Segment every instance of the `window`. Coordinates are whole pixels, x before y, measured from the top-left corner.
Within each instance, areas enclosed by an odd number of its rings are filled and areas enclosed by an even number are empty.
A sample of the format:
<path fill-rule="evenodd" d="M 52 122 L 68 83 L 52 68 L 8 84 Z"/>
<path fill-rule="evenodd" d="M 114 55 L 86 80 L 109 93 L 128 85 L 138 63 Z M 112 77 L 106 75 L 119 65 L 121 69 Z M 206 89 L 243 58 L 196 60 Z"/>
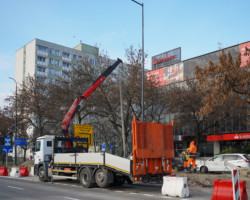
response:
<path fill-rule="evenodd" d="M 41 141 L 37 141 L 35 145 L 35 152 L 40 151 L 41 145 Z"/>
<path fill-rule="evenodd" d="M 46 79 L 47 84 L 48 83 L 52 83 L 52 79 Z"/>
<path fill-rule="evenodd" d="M 49 49 L 49 53 L 52 54 L 53 54 L 54 49 L 53 51 L 53 49 Z"/>
<path fill-rule="evenodd" d="M 54 64 L 56 65 L 54 66 L 59 66 L 59 61 L 57 60 L 55 60 Z"/>
<path fill-rule="evenodd" d="M 37 48 L 38 50 L 43 52 L 47 52 L 47 47 L 42 46 L 38 45 Z"/>
<path fill-rule="evenodd" d="M 76 55 L 73 55 L 73 60 L 76 60 Z"/>
<path fill-rule="evenodd" d="M 49 74 L 53 74 L 53 69 L 49 69 Z"/>
<path fill-rule="evenodd" d="M 209 160 L 212 161 L 216 161 L 214 162 L 222 161 L 223 160 L 223 156 L 221 155 L 215 157 Z"/>
<path fill-rule="evenodd" d="M 67 77 L 68 75 L 66 72 L 62 71 L 62 75 L 63 77 Z"/>
<path fill-rule="evenodd" d="M 40 76 L 36 76 L 37 80 L 39 81 L 43 81 L 45 78 L 46 77 Z"/>
<path fill-rule="evenodd" d="M 37 56 L 37 60 L 41 62 L 45 62 L 45 58 L 40 56 Z"/>
<path fill-rule="evenodd" d="M 75 70 L 77 66 L 74 64 L 73 63 L 73 67 Z"/>
<path fill-rule="evenodd" d="M 245 155 L 242 156 L 248 160 L 250 160 L 250 155 L 243 154 Z"/>
<path fill-rule="evenodd" d="M 54 60 L 50 58 L 49 61 L 50 64 L 53 64 Z"/>
<path fill-rule="evenodd" d="M 64 62 L 62 64 L 63 67 L 67 67 L 68 69 L 69 65 L 69 64 Z"/>
<path fill-rule="evenodd" d="M 80 56 L 78 56 L 78 61 L 82 61 L 82 57 Z"/>
<path fill-rule="evenodd" d="M 224 161 L 226 161 L 235 160 L 236 158 L 236 156 L 234 155 L 224 155 Z"/>
<path fill-rule="evenodd" d="M 47 141 L 47 147 L 52 147 L 52 141 Z"/>
<path fill-rule="evenodd" d="M 41 67 L 37 67 L 37 71 L 40 72 L 45 72 L 45 68 Z"/>
<path fill-rule="evenodd" d="M 54 70 L 54 73 L 57 77 L 59 75 L 59 71 L 58 70 Z"/>
<path fill-rule="evenodd" d="M 65 52 L 63 52 L 62 56 L 66 58 L 69 58 L 70 56 L 70 54 Z"/>
<path fill-rule="evenodd" d="M 60 56 L 60 51 L 59 50 L 55 50 L 55 54 L 56 56 Z"/>

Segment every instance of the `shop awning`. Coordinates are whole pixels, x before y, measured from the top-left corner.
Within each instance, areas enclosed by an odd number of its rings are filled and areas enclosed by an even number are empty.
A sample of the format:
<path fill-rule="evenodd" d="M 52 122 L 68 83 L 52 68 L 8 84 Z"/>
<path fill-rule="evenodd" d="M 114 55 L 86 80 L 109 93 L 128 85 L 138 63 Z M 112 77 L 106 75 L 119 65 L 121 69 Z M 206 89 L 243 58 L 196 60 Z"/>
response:
<path fill-rule="evenodd" d="M 233 134 L 227 134 L 215 135 L 211 135 L 207 136 L 207 141 L 218 141 L 233 140 L 246 140 L 250 139 L 250 133 L 235 133 Z"/>

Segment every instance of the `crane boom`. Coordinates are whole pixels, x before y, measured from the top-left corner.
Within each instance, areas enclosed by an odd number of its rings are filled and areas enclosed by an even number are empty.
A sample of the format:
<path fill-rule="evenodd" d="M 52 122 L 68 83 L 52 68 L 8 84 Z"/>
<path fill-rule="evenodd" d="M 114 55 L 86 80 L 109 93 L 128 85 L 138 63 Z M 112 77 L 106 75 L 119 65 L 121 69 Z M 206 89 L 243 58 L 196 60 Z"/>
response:
<path fill-rule="evenodd" d="M 68 131 L 69 126 L 70 122 L 79 108 L 80 106 L 80 104 L 83 99 L 87 99 L 95 90 L 112 72 L 121 62 L 122 64 L 122 60 L 118 58 L 117 61 L 110 66 L 96 79 L 84 93 L 84 94 L 79 97 L 75 99 L 74 103 L 73 103 L 61 124 L 63 132 L 67 138 L 69 136 Z"/>

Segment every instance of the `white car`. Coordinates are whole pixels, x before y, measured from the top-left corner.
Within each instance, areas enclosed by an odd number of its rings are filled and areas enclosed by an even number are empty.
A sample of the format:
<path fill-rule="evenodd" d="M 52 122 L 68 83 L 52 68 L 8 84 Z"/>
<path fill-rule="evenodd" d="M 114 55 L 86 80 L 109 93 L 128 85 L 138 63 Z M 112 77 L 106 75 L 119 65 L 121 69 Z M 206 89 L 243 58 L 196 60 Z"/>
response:
<path fill-rule="evenodd" d="M 201 173 L 214 172 L 224 172 L 229 171 L 232 169 L 228 166 L 227 166 L 226 162 L 230 163 L 238 167 L 249 167 L 250 169 L 250 156 L 249 156 L 246 154 L 221 154 L 209 159 L 206 161 L 201 162 L 197 164 L 197 170 L 200 170 Z"/>

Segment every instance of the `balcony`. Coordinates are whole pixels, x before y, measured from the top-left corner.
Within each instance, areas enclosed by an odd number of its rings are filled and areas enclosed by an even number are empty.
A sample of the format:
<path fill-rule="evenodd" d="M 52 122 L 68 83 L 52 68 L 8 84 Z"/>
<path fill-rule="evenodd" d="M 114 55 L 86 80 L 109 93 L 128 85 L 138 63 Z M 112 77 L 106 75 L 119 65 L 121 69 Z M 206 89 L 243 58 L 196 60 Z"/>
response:
<path fill-rule="evenodd" d="M 47 77 L 48 75 L 48 73 L 46 71 L 44 72 L 37 71 L 36 74 L 37 75 L 44 77 Z"/>
<path fill-rule="evenodd" d="M 37 60 L 37 65 L 42 66 L 48 67 L 46 66 L 48 66 L 48 62 L 38 61 Z"/>
<path fill-rule="evenodd" d="M 48 52 L 37 50 L 37 55 L 44 57 L 47 57 L 48 56 Z"/>
<path fill-rule="evenodd" d="M 64 61 L 70 63 L 71 63 L 71 59 L 67 57 L 62 57 L 62 61 Z"/>
<path fill-rule="evenodd" d="M 70 67 L 62 67 L 62 71 L 68 72 L 71 71 Z"/>

